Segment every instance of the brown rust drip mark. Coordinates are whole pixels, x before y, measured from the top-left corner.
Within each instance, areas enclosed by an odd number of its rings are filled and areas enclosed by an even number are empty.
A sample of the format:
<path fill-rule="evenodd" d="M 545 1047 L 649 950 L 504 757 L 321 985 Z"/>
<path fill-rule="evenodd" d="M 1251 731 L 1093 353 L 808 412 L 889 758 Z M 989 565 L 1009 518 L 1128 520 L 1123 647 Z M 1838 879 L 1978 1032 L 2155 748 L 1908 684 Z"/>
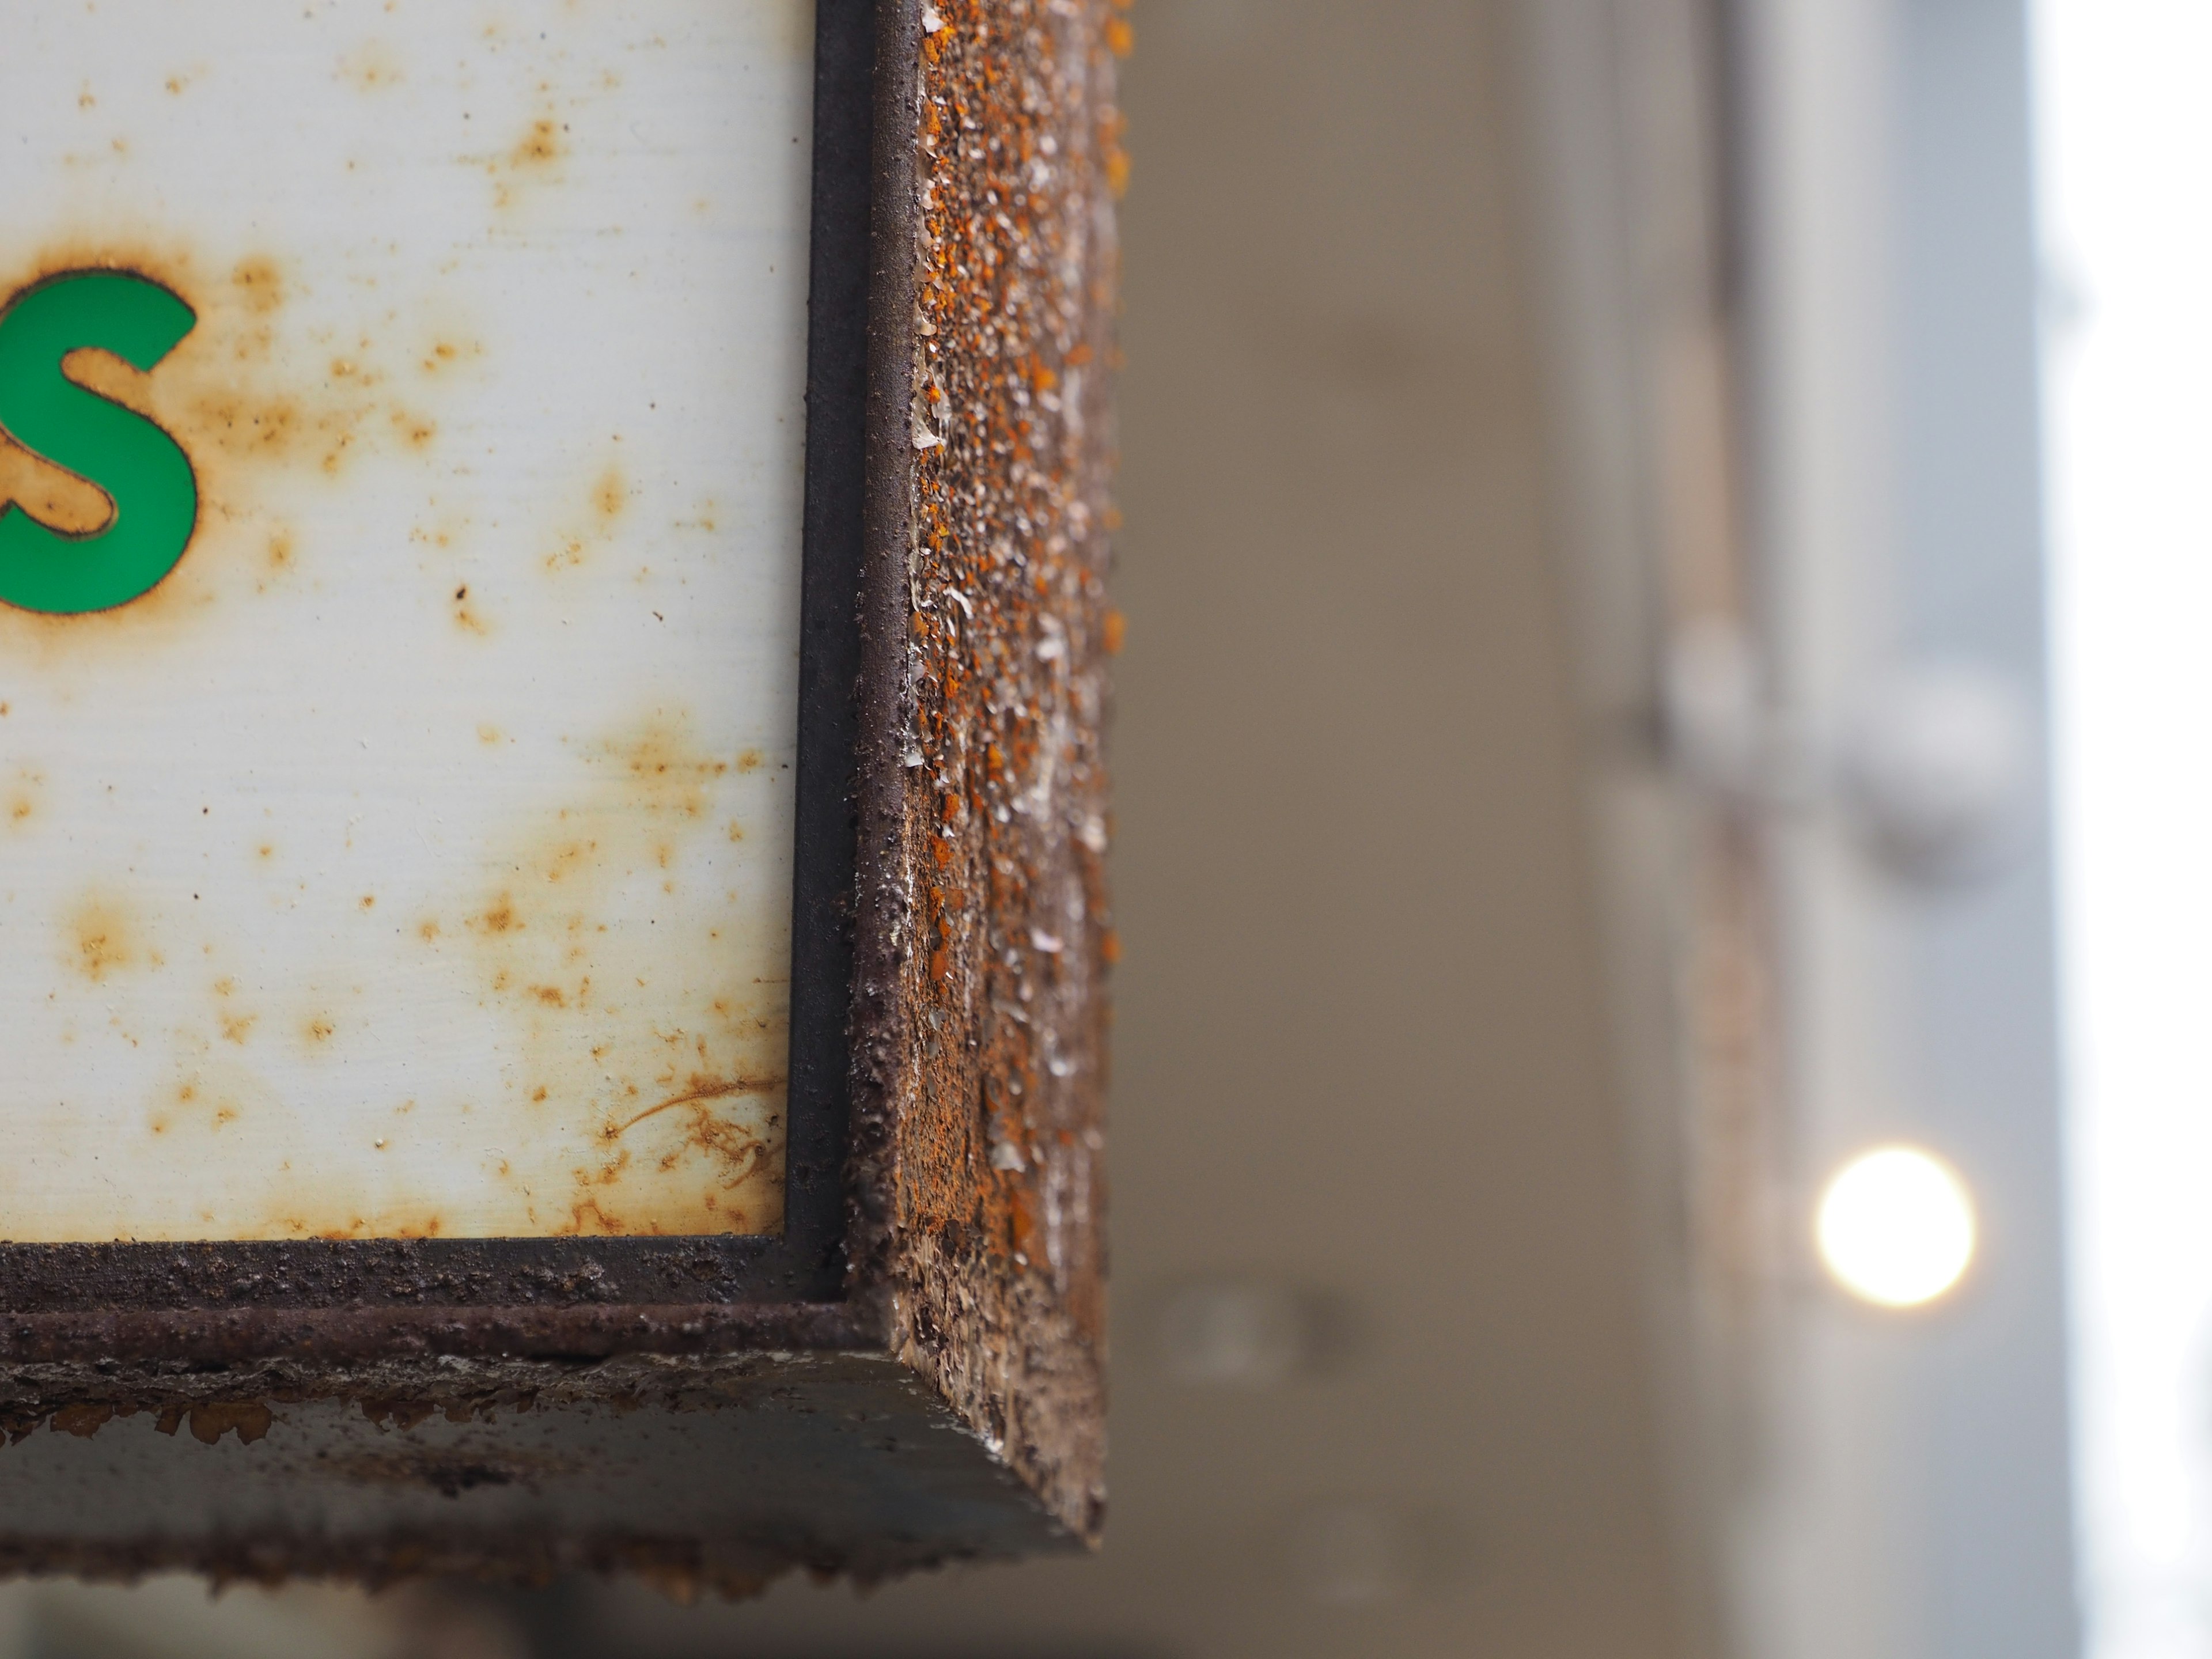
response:
<path fill-rule="evenodd" d="M 110 1404 L 80 1402 L 62 1407 L 52 1414 L 50 1423 L 52 1431 L 67 1433 L 79 1438 L 91 1438 L 116 1415 L 115 1407 Z"/>
<path fill-rule="evenodd" d="M 266 1436 L 276 1419 L 269 1406 L 258 1401 L 203 1401 L 186 1406 L 171 1406 L 160 1412 L 155 1426 L 161 1433 L 172 1436 L 188 1421 L 192 1437 L 204 1445 L 214 1446 L 227 1433 L 234 1432 L 241 1443 L 254 1443 Z"/>
<path fill-rule="evenodd" d="M 785 1086 L 782 1078 L 741 1078 L 724 1080 L 695 1080 L 686 1091 L 666 1099 L 618 1125 L 610 1124 L 602 1133 L 608 1140 L 617 1139 L 639 1123 L 665 1111 L 736 1096 L 773 1093 Z"/>
<path fill-rule="evenodd" d="M 594 1232 L 610 1236 L 626 1235 L 631 1231 L 621 1217 L 608 1212 L 595 1198 L 586 1197 L 570 1206 L 571 1223 L 563 1231 L 579 1234 Z"/>
<path fill-rule="evenodd" d="M 456 588 L 453 596 L 453 617 L 456 624 L 465 631 L 482 636 L 489 634 L 489 627 L 482 616 L 471 604 L 469 586 L 463 584 Z"/>

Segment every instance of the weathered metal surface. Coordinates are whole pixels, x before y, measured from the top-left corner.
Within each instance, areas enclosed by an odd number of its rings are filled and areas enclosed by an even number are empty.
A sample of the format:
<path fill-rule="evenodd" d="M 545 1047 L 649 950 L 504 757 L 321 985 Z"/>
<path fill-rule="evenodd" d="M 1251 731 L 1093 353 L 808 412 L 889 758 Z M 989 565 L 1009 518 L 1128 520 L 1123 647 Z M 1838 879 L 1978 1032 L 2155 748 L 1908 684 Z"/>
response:
<path fill-rule="evenodd" d="M 874 1577 L 948 1559 L 1006 1559 L 1054 1542 L 1054 1529 L 1011 1473 L 993 1462 L 919 1378 L 882 1355 L 750 1353 L 694 1358 L 636 1355 L 568 1366 L 502 1359 L 389 1360 L 337 1367 L 286 1357 L 211 1375 L 178 1365 L 125 1369 L 88 1391 L 73 1370 L 14 1366 L 0 1395 L 11 1444 L 0 1456 L 0 1571 L 61 1571 L 110 1577 L 185 1565 L 222 1577 L 276 1579 L 300 1572 L 379 1582 L 437 1571 L 536 1583 L 570 1571 L 640 1572 L 678 1593 L 747 1593 L 794 1565 Z"/>
<path fill-rule="evenodd" d="M 1103 586 L 1109 562 L 1115 199 L 1125 176 L 1113 63 L 1130 36 L 1119 0 L 940 0 L 907 9 L 884 56 L 912 76 L 894 92 L 901 127 L 880 134 L 879 196 L 912 203 L 911 241 L 879 242 L 871 489 L 872 554 L 886 568 L 870 591 L 863 880 L 856 1003 L 863 1021 L 854 1098 L 860 1275 L 899 1347 L 1080 1533 L 1094 1534 L 1103 1517 L 1103 1128 L 1108 970 L 1117 952 L 1106 895 L 1105 661 L 1120 634 Z"/>
<path fill-rule="evenodd" d="M 193 325 L 149 374 L 94 350 L 68 359 L 72 378 L 155 422 L 190 458 L 199 515 L 183 558 L 145 597 L 94 615 L 0 610 L 0 990 L 9 1012 L 0 1238 L 244 1239 L 775 1232 L 781 1224 L 812 15 L 804 0 L 609 0 L 565 6 L 103 3 L 23 7 L 0 76 L 9 157 L 0 305 L 43 278 L 90 268 L 138 273 L 184 301 Z M 110 508 L 93 486 L 12 447 L 0 451 L 0 489 L 52 530 L 96 531 Z"/>
<path fill-rule="evenodd" d="M 571 1237 L 289 1238 L 264 1234 L 175 1243 L 55 1242 L 0 1247 L 0 1425 L 21 1438 L 0 1456 L 0 1569 L 134 1573 L 174 1564 L 237 1577 L 627 1570 L 737 1591 L 793 1565 L 860 1574 L 1078 1546 L 1102 1524 L 1103 1361 L 1100 1125 L 1109 925 L 1104 899 L 1103 659 L 1117 627 L 1103 606 L 1115 139 L 1111 57 L 1127 33 L 1107 3 L 931 8 L 914 0 L 819 0 L 807 357 L 805 538 L 793 762 L 703 775 L 599 750 L 572 757 L 649 799 L 607 807 L 594 825 L 694 818 L 652 807 L 650 791 L 714 799 L 699 845 L 720 861 L 761 841 L 721 839 L 720 789 L 796 790 L 797 836 L 784 1233 L 674 1237 Z M 703 959 L 680 935 L 705 915 L 650 896 L 687 869 L 688 841 L 642 884 L 655 938 L 621 941 L 639 977 Z M 715 653 L 653 659 L 693 692 L 723 696 L 749 646 L 729 613 Z M 720 1090 L 750 1062 L 738 1052 L 650 1121 L 768 1097 Z M 455 960 L 494 948 L 493 909 L 460 909 Z M 533 950 L 546 891 L 520 881 L 501 889 Z M 545 667 L 544 706 L 576 695 L 598 655 Z M 975 414 L 957 429 L 916 407 L 921 384 Z M 499 1014 L 513 981 L 482 988 L 456 1024 Z M 632 319 L 650 335 L 697 328 L 698 313 Z M 476 806 L 512 800 L 471 774 L 465 793 Z M 580 3 L 561 19 L 650 15 Z M 466 649 L 498 640 L 444 614 Z M 420 1030 L 419 1000 L 385 1030 Z M 549 27 L 537 60 L 574 44 Z M 538 266 L 574 246 L 536 244 Z"/>

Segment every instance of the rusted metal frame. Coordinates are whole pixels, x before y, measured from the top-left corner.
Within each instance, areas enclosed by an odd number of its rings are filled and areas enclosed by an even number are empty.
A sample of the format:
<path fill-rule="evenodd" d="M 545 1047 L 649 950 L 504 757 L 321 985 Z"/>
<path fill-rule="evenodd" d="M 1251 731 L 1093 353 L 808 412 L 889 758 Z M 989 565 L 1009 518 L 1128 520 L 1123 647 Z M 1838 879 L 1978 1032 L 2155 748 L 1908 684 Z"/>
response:
<path fill-rule="evenodd" d="M 890 225 L 870 221 L 886 141 L 877 112 L 902 110 L 908 149 L 912 139 L 911 64 L 890 58 L 899 89 L 873 84 L 878 34 L 915 39 L 918 11 L 906 0 L 819 0 L 817 13 L 793 937 L 785 1231 L 779 1237 L 185 1242 L 0 1245 L 0 1305 L 17 1316 L 8 1346 L 70 1343 L 68 1310 L 239 1310 L 240 1316 L 179 1320 L 166 1340 L 211 1359 L 277 1328 L 275 1310 L 450 1308 L 485 1351 L 501 1351 L 526 1311 L 629 1304 L 656 1311 L 643 1328 L 673 1333 L 686 1322 L 659 1316 L 688 1305 L 789 1304 L 760 1326 L 763 1340 L 786 1346 L 844 1292 L 849 1008 L 863 1032 L 869 1015 L 853 1001 L 852 896 L 855 890 L 854 795 L 898 794 L 890 748 L 860 738 L 860 628 L 854 592 L 872 613 L 899 603 L 880 562 L 862 551 L 882 544 L 883 527 L 863 524 L 864 469 L 875 460 L 872 432 L 864 440 L 871 380 L 890 364 L 871 343 L 885 296 L 870 291 L 885 264 L 871 246 L 912 246 L 911 191 L 893 193 Z"/>
<path fill-rule="evenodd" d="M 883 748 L 864 768 L 852 1103 L 855 1213 L 848 1237 L 867 1317 L 896 1351 L 1022 1478 L 1070 1538 L 1095 1537 L 1103 1518 L 1103 1338 L 1097 1129 L 1103 1073 L 1103 973 L 1114 950 L 1102 881 L 1103 655 L 1112 632 L 1103 605 L 1112 440 L 1103 374 L 1112 365 L 1113 191 L 1121 170 L 1113 85 L 1115 0 L 933 0 L 882 17 L 877 226 L 863 726 Z"/>
<path fill-rule="evenodd" d="M 787 1232 L 785 1237 L 0 1248 L 0 1428 L 32 1462 L 0 1537 L 0 1569 L 126 1575 L 181 1565 L 228 1578 L 315 1574 L 378 1581 L 438 1571 L 539 1582 L 558 1571 L 631 1570 L 678 1588 L 748 1591 L 793 1565 L 871 1578 L 946 1560 L 1006 1559 L 1095 1539 L 1103 1513 L 1102 1266 L 1088 1231 L 1068 1285 L 1018 1249 L 1020 1217 L 1042 1174 L 945 1154 L 945 1133 L 981 1150 L 989 1081 L 968 1064 L 917 1070 L 937 1050 L 981 1053 L 980 1002 L 940 976 L 915 933 L 918 826 L 939 802 L 932 769 L 917 769 L 911 581 L 939 582 L 913 553 L 930 489 L 911 423 L 921 339 L 987 380 L 997 358 L 981 331 L 927 321 L 924 173 L 965 189 L 953 159 L 923 159 L 925 106 L 946 97 L 945 64 L 925 68 L 922 0 L 819 0 Z M 1058 88 L 1064 105 L 994 106 L 993 131 L 1042 121 L 1082 160 L 1066 192 L 1039 206 L 1052 235 L 1102 212 L 1097 55 L 1106 2 L 936 0 L 931 39 L 977 43 L 963 72 L 1006 99 L 1026 76 Z M 97 1488 L 113 1507 L 139 1499 L 131 1468 L 67 1455 L 106 1422 L 147 1412 L 218 1451 L 191 1502 L 227 1520 L 90 1537 L 68 1507 Z M 559 1425 L 590 1438 L 591 1479 L 553 1478 L 525 1516 L 441 1508 L 476 1472 L 527 1468 L 524 1442 Z M 1048 616 L 1095 662 L 1103 600 L 1095 574 L 1083 588 L 1042 586 L 976 637 L 1026 650 Z M 270 1492 L 362 1457 L 429 1495 L 337 1488 L 320 1510 L 270 1510 Z M 1085 256 L 1079 289 L 1080 356 L 1042 343 L 1060 368 L 1109 356 L 1109 271 Z M 1106 394 L 1093 377 L 1080 499 L 1103 517 Z M 621 1433 L 621 1419 L 644 1406 L 681 1456 L 653 1467 Z M 1103 1005 L 1082 1004 L 1083 1100 L 1095 1122 Z M 1012 928 L 1030 920 L 1026 896 L 1000 897 L 970 871 L 958 878 Z M 1054 813 L 1028 850 L 1065 862 L 1073 823 Z M 1106 912 L 1093 905 L 1076 948 L 1104 963 Z M 1024 540 L 1053 542 L 1061 507 Z M 1057 72 L 1085 51 L 1083 82 Z M 1095 739 L 1096 700 L 1077 716 Z"/>

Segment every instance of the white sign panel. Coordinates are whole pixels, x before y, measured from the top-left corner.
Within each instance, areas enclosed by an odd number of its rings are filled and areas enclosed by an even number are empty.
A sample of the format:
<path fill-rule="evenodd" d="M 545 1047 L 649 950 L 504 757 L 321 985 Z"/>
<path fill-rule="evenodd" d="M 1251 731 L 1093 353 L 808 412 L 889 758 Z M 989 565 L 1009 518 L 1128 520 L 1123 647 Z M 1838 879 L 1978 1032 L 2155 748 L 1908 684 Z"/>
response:
<path fill-rule="evenodd" d="M 21 1241 L 760 1233 L 781 1229 L 797 665 L 812 16 L 805 0 L 36 0 L 15 9 L 0 83 L 0 1237 Z"/>

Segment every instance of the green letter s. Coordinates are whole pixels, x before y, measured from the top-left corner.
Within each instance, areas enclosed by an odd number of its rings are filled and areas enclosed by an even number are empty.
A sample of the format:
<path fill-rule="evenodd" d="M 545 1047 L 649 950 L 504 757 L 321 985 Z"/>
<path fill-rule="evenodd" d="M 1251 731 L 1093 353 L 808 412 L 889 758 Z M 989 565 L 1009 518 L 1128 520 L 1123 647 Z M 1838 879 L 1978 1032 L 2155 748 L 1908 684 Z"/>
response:
<path fill-rule="evenodd" d="M 92 483 L 107 496 L 114 510 L 106 527 L 88 535 L 67 536 L 37 523 L 15 502 L 0 506 L 0 603 L 40 612 L 67 614 L 107 610 L 134 599 L 157 584 L 179 560 L 197 522 L 197 487 L 189 461 L 177 443 L 155 423 L 67 380 L 61 365 L 68 353 L 88 347 L 108 350 L 142 372 L 152 370 L 193 327 L 196 319 L 183 300 L 153 282 L 123 271 L 88 270 L 62 275 L 20 294 L 0 315 L 0 426 L 22 447 Z"/>

